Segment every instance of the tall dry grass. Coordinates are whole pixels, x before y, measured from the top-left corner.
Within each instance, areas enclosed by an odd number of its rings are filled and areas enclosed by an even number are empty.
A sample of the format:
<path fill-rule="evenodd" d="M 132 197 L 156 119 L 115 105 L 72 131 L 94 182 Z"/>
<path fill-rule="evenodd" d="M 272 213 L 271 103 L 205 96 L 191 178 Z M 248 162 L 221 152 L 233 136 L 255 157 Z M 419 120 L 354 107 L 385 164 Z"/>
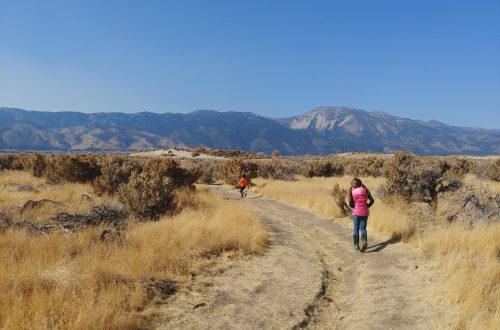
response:
<path fill-rule="evenodd" d="M 479 178 L 476 174 L 468 173 L 464 178 L 464 182 L 470 185 L 481 186 L 488 188 L 490 190 L 495 193 L 500 193 L 500 183 L 499 181 L 495 181 L 483 178 Z"/>
<path fill-rule="evenodd" d="M 267 232 L 251 210 L 214 196 L 207 191 L 198 191 L 187 208 L 175 217 L 163 218 L 155 222 L 133 223 L 113 241 L 104 242 L 100 238 L 103 228 L 94 226 L 72 234 L 61 232 L 36 235 L 23 230 L 7 229 L 0 234 L 0 328 L 5 329 L 90 329 L 97 328 L 118 329 L 145 328 L 156 311 L 156 304 L 168 301 L 168 297 L 181 287 L 190 275 L 201 272 L 212 260 L 225 251 L 244 254 L 262 252 L 265 248 L 268 236 Z M 2 172 L 0 176 L 0 184 L 15 183 L 42 183 L 18 173 L 12 173 L 16 178 L 8 177 L 9 173 Z M 67 195 L 65 203 L 80 201 L 79 194 L 90 187 L 72 184 L 57 186 L 75 189 L 71 192 L 64 190 Z M 1 196 L 2 209 L 16 205 L 24 198 L 33 196 L 16 196 L 16 203 L 10 204 L 7 194 Z"/>
<path fill-rule="evenodd" d="M 104 203 L 115 205 L 119 204 L 116 198 L 108 196 L 101 197 L 93 195 L 93 189 L 89 184 L 73 183 L 63 183 L 54 185 L 46 183 L 45 179 L 37 178 L 26 172 L 18 171 L 2 171 L 0 174 L 0 210 L 9 210 L 22 207 L 26 201 L 30 200 L 35 201 L 44 200 L 53 201 L 44 203 L 35 209 L 26 209 L 22 210 L 22 217 L 35 222 L 43 223 L 49 221 L 51 217 L 60 212 L 66 212 L 71 214 L 80 213 L 87 213 L 95 206 Z M 86 195 L 92 198 L 81 198 Z"/>
<path fill-rule="evenodd" d="M 292 205 L 311 210 L 321 215 L 328 217 L 342 218 L 342 212 L 335 203 L 331 195 L 331 191 L 334 185 L 338 183 L 341 188 L 349 189 L 352 177 L 348 176 L 342 177 L 317 177 L 309 178 L 301 177 L 296 181 L 286 181 L 262 179 L 258 178 L 251 181 L 255 184 L 254 191 Z M 379 231 L 407 239 L 415 232 L 415 225 L 402 211 L 400 207 L 386 204 L 376 196 L 377 189 L 383 184 L 385 180 L 379 177 L 361 177 L 362 180 L 375 197 L 376 201 L 374 205 L 370 208 L 370 214 L 368 226 Z M 350 218 L 343 218 L 342 221 L 349 222 Z"/>
<path fill-rule="evenodd" d="M 452 327 L 459 329 L 498 329 L 500 322 L 500 222 L 489 224 L 482 224 L 470 229 L 458 224 L 454 224 L 427 231 L 418 237 L 415 242 L 420 252 L 424 253 L 436 262 L 437 270 L 445 280 L 441 289 L 440 295 L 450 306 L 454 306 L 460 309 L 459 317 L 453 321 Z"/>
<path fill-rule="evenodd" d="M 395 200 L 386 203 L 375 195 L 376 203 L 371 207 L 368 223 L 370 229 L 402 238 L 419 252 L 425 255 L 436 265 L 435 269 L 444 280 L 439 293 L 441 298 L 457 311 L 458 318 L 453 321 L 453 327 L 459 329 L 496 329 L 500 323 L 500 221 L 469 228 L 463 224 L 450 224 L 445 219 L 433 218 L 426 218 L 420 215 L 419 205 Z M 338 217 L 341 213 L 330 193 L 335 184 L 348 189 L 352 177 L 329 178 L 301 178 L 297 181 L 278 181 L 259 179 L 254 179 L 256 192 L 292 205 L 308 209 L 328 217 Z M 487 187 L 497 194 L 500 190 L 498 183 L 490 180 L 478 181 L 477 176 L 469 175 L 465 179 L 465 183 Z M 384 178 L 361 178 L 367 187 L 374 193 L 384 182 Z M 437 217 L 450 204 L 444 199 L 438 203 Z M 339 219 L 350 224 L 349 218 Z"/>

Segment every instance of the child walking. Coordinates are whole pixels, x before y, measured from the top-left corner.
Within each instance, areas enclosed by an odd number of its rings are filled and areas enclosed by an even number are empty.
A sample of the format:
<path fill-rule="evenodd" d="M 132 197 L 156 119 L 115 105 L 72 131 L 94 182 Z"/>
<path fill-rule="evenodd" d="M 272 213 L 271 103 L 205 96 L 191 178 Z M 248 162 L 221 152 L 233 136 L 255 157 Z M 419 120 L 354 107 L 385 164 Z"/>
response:
<path fill-rule="evenodd" d="M 369 190 L 365 187 L 360 179 L 354 178 L 351 183 L 351 186 L 348 193 L 349 205 L 352 209 L 352 216 L 354 229 L 353 238 L 354 249 L 363 252 L 367 249 L 367 233 L 366 228 L 369 212 L 369 208 L 374 204 L 374 200 Z M 359 245 L 359 232 L 361 232 L 361 248 Z"/>
<path fill-rule="evenodd" d="M 239 181 L 238 187 L 240 188 L 240 192 L 241 198 L 244 198 L 246 195 L 245 189 L 249 186 L 249 181 L 246 176 L 246 175 L 243 174 Z"/>

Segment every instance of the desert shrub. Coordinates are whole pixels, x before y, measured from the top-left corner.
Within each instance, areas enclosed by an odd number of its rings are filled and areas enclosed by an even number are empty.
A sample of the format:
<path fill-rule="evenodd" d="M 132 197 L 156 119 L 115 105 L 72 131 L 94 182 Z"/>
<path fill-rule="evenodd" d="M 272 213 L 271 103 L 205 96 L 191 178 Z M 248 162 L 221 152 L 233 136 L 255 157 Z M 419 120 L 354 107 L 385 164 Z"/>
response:
<path fill-rule="evenodd" d="M 333 187 L 331 194 L 334 200 L 336 205 L 338 206 L 342 216 L 346 216 L 350 215 L 351 211 L 349 207 L 345 201 L 347 193 L 347 190 L 340 187 L 338 183 L 336 183 Z"/>
<path fill-rule="evenodd" d="M 49 183 L 76 182 L 84 183 L 93 181 L 96 177 L 100 175 L 100 168 L 98 165 L 97 158 L 92 155 L 56 155 L 47 159 L 47 162 L 45 168 L 45 175 Z"/>
<path fill-rule="evenodd" d="M 36 177 L 42 177 L 44 174 L 46 163 L 45 157 L 37 153 L 32 154 L 27 154 L 20 157 L 18 161 L 23 170 L 31 172 L 32 175 Z"/>
<path fill-rule="evenodd" d="M 124 203 L 140 218 L 145 219 L 157 219 L 162 215 L 177 208 L 174 200 L 176 189 L 190 187 L 197 179 L 197 173 L 181 168 L 178 163 L 171 159 L 154 159 L 149 161 L 141 172 L 132 172 L 127 183 L 118 188 L 118 197 Z"/>
<path fill-rule="evenodd" d="M 191 152 L 191 155 L 192 157 L 196 157 L 200 155 L 200 152 L 196 150 L 195 150 Z"/>
<path fill-rule="evenodd" d="M 223 163 L 220 169 L 221 180 L 222 179 L 227 183 L 232 185 L 236 185 L 241 175 L 245 174 L 250 178 L 254 178 L 258 176 L 258 171 L 259 167 L 256 163 L 244 160 L 241 158 L 236 158 L 234 159 L 228 160 Z"/>
<path fill-rule="evenodd" d="M 120 186 L 127 183 L 132 172 L 139 172 L 142 170 L 142 166 L 135 161 L 115 156 L 108 156 L 101 159 L 99 163 L 100 169 L 100 174 L 92 183 L 95 192 L 99 195 L 106 193 L 109 194 L 115 194 Z"/>
<path fill-rule="evenodd" d="M 12 220 L 11 216 L 7 213 L 1 210 L 0 211 L 0 232 L 1 232 L 7 229 L 11 226 Z"/>
<path fill-rule="evenodd" d="M 381 194 L 387 196 L 400 197 L 408 201 L 426 202 L 435 207 L 437 202 L 438 193 L 457 189 L 461 186 L 461 181 L 455 177 L 446 173 L 450 167 L 445 161 L 439 160 L 421 160 L 413 154 L 406 152 L 397 152 L 392 160 L 387 163 L 385 169 L 386 184 L 381 187 Z"/>
<path fill-rule="evenodd" d="M 462 178 L 468 173 L 473 172 L 475 168 L 476 167 L 474 162 L 470 160 L 458 158 L 459 159 L 454 159 L 448 160 L 446 161 L 449 166 L 449 169 L 447 170 L 447 174 Z"/>
<path fill-rule="evenodd" d="M 280 157 L 281 154 L 280 154 L 279 150 L 275 149 L 272 151 L 272 157 L 275 158 Z"/>
<path fill-rule="evenodd" d="M 213 174 L 214 173 L 209 170 L 206 170 L 202 171 L 199 177 L 199 182 L 207 184 L 210 184 L 214 182 L 214 178 Z"/>
<path fill-rule="evenodd" d="M 500 158 L 493 161 L 491 161 L 486 165 L 484 173 L 489 179 L 496 181 L 500 181 Z"/>
<path fill-rule="evenodd" d="M 212 161 L 206 160 L 204 161 L 196 164 L 196 167 L 192 170 L 198 172 L 198 181 L 202 183 L 209 184 L 214 182 L 216 176 L 215 174 L 216 170 L 216 166 L 214 162 Z"/>
<path fill-rule="evenodd" d="M 276 160 L 263 160 L 258 163 L 258 176 L 262 178 L 278 180 L 284 180 L 289 181 L 295 179 L 296 172 L 297 172 L 295 167 L 285 161 L 274 159 Z"/>
<path fill-rule="evenodd" d="M 450 222 L 457 222 L 472 227 L 482 223 L 489 223 L 495 221 L 500 221 L 500 194 L 494 194 L 483 187 L 476 187 L 468 185 L 447 195 L 447 207 L 440 213 Z"/>
<path fill-rule="evenodd" d="M 342 176 L 344 173 L 344 167 L 340 163 L 330 160 L 318 160 L 310 163 L 309 164 L 306 171 L 305 176 L 310 177 L 323 177 Z"/>
<path fill-rule="evenodd" d="M 64 229 L 74 231 L 83 229 L 89 226 L 107 225 L 117 227 L 124 226 L 128 216 L 128 211 L 121 207 L 117 207 L 103 203 L 102 205 L 94 206 L 88 214 L 71 214 L 64 212 L 55 214 L 51 220 L 58 224 Z"/>
<path fill-rule="evenodd" d="M 6 170 L 10 169 L 10 160 L 9 155 L 5 154 L 0 154 L 0 170 Z"/>
<path fill-rule="evenodd" d="M 377 177 L 382 175 L 384 170 L 384 160 L 376 157 L 365 157 L 365 158 L 349 160 L 344 166 L 346 172 L 354 176 L 359 177 L 359 176 L 363 177 L 370 176 Z"/>
<path fill-rule="evenodd" d="M 11 170 L 22 170 L 26 171 L 31 172 L 34 176 L 39 177 L 43 176 L 44 171 L 46 162 L 45 157 L 40 154 L 36 153 L 30 153 L 26 154 L 0 154 L 0 169 Z"/>
<path fill-rule="evenodd" d="M 23 170 L 23 167 L 20 161 L 19 162 L 20 155 L 14 154 L 0 154 L 0 170 Z"/>

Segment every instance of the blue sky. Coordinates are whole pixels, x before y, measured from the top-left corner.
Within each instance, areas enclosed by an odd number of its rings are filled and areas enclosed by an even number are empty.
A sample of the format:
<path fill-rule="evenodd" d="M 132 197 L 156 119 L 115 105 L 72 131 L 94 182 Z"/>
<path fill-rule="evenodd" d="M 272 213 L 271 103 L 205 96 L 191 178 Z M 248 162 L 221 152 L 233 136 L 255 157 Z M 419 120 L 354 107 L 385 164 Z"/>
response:
<path fill-rule="evenodd" d="M 500 128 L 500 1 L 421 0 L 279 1 L 216 1 L 166 1 L 52 1 L 0 0 L 0 106 L 17 107 L 36 110 L 97 112 L 114 111 L 188 112 L 198 109 L 213 109 L 223 111 L 248 111 L 271 117 L 296 116 L 321 105 L 346 106 L 424 120 L 436 119 L 452 125 Z"/>

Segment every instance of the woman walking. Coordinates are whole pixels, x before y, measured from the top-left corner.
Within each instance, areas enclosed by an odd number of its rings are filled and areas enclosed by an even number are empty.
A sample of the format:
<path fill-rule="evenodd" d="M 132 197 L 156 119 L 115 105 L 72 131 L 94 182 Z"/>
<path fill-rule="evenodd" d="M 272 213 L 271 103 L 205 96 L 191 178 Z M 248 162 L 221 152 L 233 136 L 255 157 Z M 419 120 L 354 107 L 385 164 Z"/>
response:
<path fill-rule="evenodd" d="M 373 206 L 374 200 L 369 190 L 365 187 L 360 179 L 354 178 L 351 183 L 351 186 L 349 190 L 349 205 L 352 209 L 352 216 L 354 228 L 353 239 L 354 249 L 363 252 L 367 249 L 367 237 L 366 226 L 369 213 L 369 207 Z M 359 242 L 359 233 L 361 230 L 361 237 L 362 243 L 360 249 Z"/>

